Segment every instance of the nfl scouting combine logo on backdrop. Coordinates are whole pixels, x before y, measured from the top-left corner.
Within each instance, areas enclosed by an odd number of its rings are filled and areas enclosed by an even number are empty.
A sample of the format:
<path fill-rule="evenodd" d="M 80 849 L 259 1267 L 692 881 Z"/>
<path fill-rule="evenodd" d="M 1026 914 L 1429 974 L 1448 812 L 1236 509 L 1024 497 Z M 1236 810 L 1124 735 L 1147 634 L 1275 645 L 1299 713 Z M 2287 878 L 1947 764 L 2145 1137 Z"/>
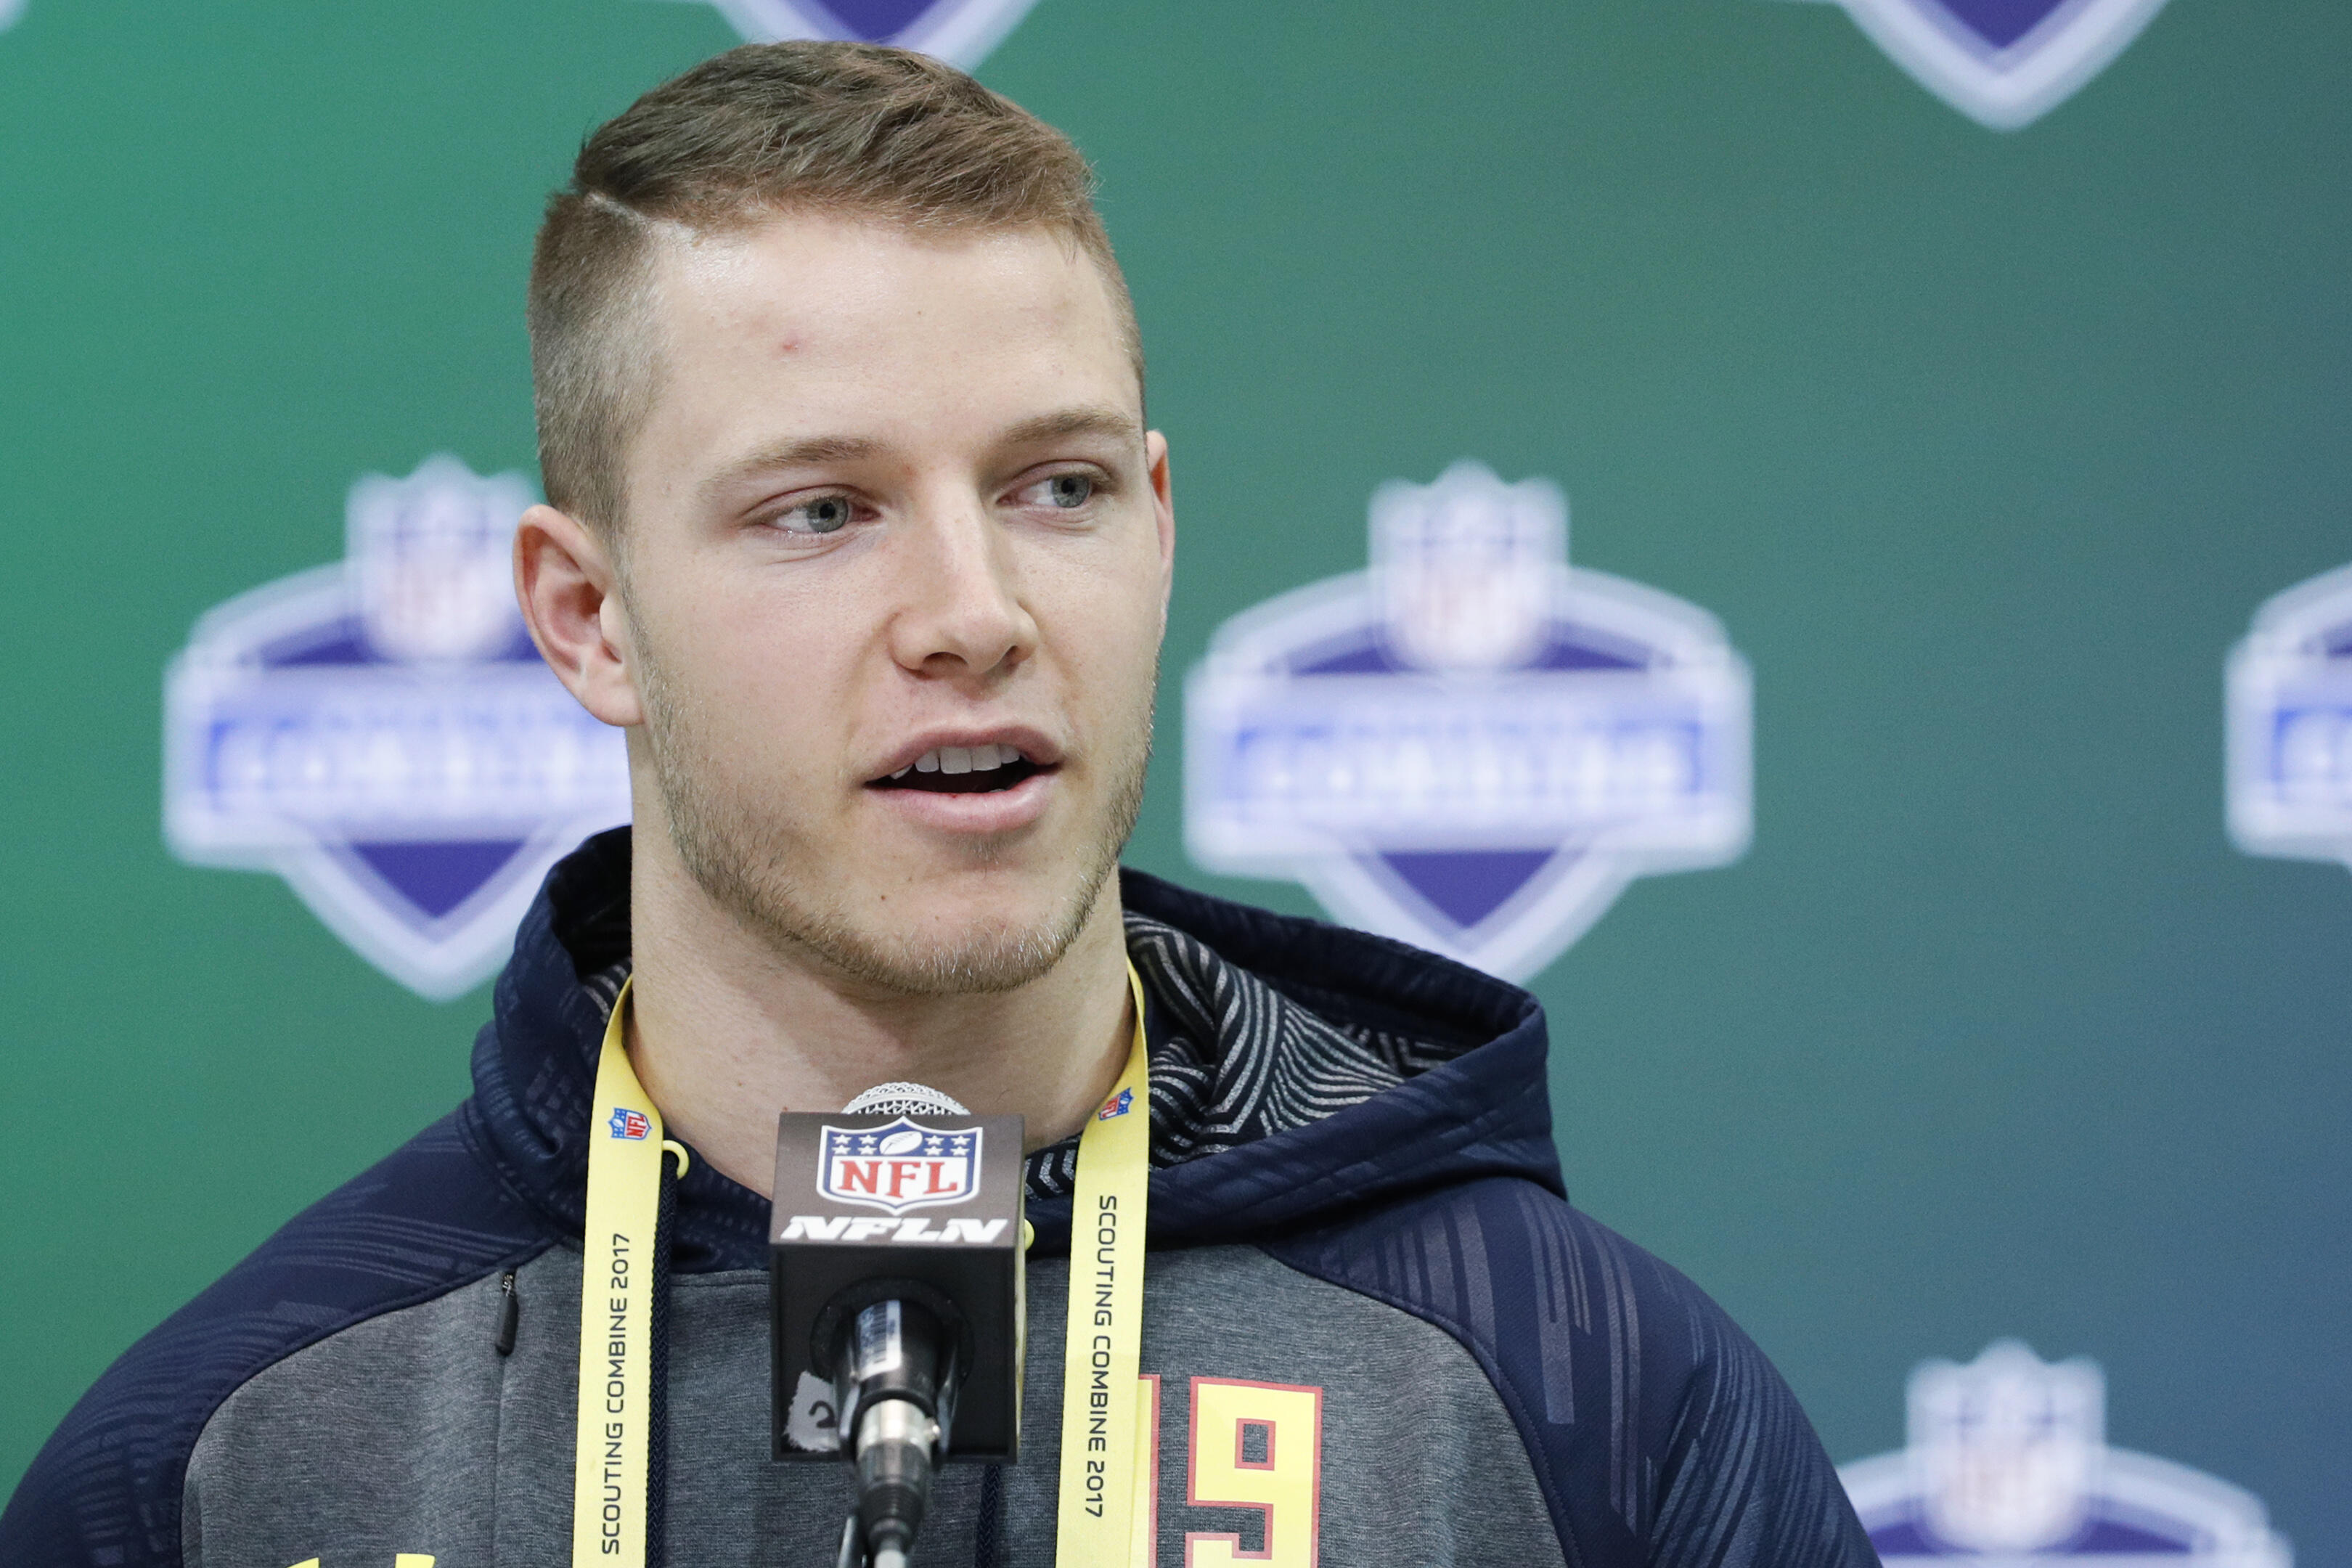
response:
<path fill-rule="evenodd" d="M 1838 0 L 1859 25 L 1895 62 L 1951 105 L 1992 129 L 2021 128 L 2073 95 L 2126 47 L 2163 5 L 2165 0 Z"/>
<path fill-rule="evenodd" d="M 817 1189 L 821 1195 L 843 1203 L 880 1208 L 898 1215 L 917 1208 L 964 1203 L 974 1194 L 982 1134 L 982 1129 L 940 1131 L 902 1117 L 878 1129 L 855 1130 L 824 1126 Z"/>
<path fill-rule="evenodd" d="M 1843 1467 L 1840 1476 L 1885 1568 L 1959 1568 L 1970 1562 L 2004 1568 L 2041 1568 L 2084 1562 L 2186 1568 L 2292 1568 L 2290 1549 L 2270 1528 L 2259 1500 L 2217 1479 L 2162 1459 L 2105 1445 L 2104 1381 L 2096 1364 L 2084 1358 L 2046 1364 L 2021 1343 L 2002 1341 L 1967 1367 L 1940 1360 L 1924 1363 L 1909 1379 L 1907 1448 Z"/>
<path fill-rule="evenodd" d="M 2352 566 L 2346 566 L 2283 593 L 2263 605 L 2230 661 L 2227 682 L 2227 778 L 2229 826 L 2236 845 L 2250 854 L 2342 862 L 2352 867 Z"/>
<path fill-rule="evenodd" d="M 581 709 L 536 654 L 514 605 L 509 554 L 513 527 L 534 496 L 520 474 L 481 478 L 448 456 L 429 459 L 406 479 L 366 476 L 349 494 L 346 561 L 296 574 L 228 601 L 202 617 L 166 675 L 164 828 L 172 850 L 193 864 L 277 871 L 344 942 L 396 980 L 429 998 L 456 996 L 496 970 L 545 870 L 590 832 L 629 820 L 630 805 L 624 741 Z"/>
<path fill-rule="evenodd" d="M 1480 464 L 1462 462 L 1427 486 L 1390 483 L 1371 501 L 1371 569 L 1308 585 L 1240 615 L 1219 630 L 1186 689 L 1186 841 L 1194 858 L 1210 870 L 1298 879 L 1340 920 L 1442 952 L 1513 979 L 1533 974 L 1573 942 L 1637 875 L 1725 864 L 1741 855 L 1750 836 L 1749 675 L 1710 615 L 1643 585 L 1567 565 L 1567 503 L 1548 480 L 1506 484 Z"/>
<path fill-rule="evenodd" d="M 1034 4 L 1034 0 L 709 0 L 748 41 L 770 41 L 787 38 L 851 39 L 888 44 L 929 54 L 968 68 L 976 66 Z"/>

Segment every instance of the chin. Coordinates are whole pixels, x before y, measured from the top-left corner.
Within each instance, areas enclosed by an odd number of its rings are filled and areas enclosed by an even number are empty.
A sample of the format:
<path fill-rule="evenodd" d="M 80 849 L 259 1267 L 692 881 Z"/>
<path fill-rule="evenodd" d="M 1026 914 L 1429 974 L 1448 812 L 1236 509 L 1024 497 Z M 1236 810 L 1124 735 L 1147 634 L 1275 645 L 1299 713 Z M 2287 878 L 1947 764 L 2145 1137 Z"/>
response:
<path fill-rule="evenodd" d="M 1084 933 L 1101 903 L 1112 863 L 1070 855 L 1047 873 L 1003 867 L 962 868 L 834 863 L 824 874 L 789 873 L 779 864 L 697 853 L 687 856 L 688 866 L 715 900 L 783 955 L 814 963 L 862 989 L 908 995 L 991 994 L 1014 991 L 1050 973 Z"/>
<path fill-rule="evenodd" d="M 1055 910 L 1036 920 L 1015 920 L 993 912 L 984 917 L 918 918 L 914 932 L 899 927 L 855 935 L 840 931 L 804 933 L 803 939 L 827 961 L 854 978 L 897 992 L 913 994 L 986 994 L 1014 991 L 1045 976 L 1062 960 L 1084 928 L 1085 921 Z"/>

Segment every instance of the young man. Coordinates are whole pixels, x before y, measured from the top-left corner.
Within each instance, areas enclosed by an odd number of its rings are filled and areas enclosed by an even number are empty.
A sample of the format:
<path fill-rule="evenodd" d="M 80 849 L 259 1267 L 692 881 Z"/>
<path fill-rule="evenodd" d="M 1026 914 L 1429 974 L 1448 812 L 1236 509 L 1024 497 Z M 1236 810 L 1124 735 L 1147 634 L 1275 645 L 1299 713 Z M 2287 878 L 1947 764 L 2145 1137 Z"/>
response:
<path fill-rule="evenodd" d="M 882 1079 L 914 1079 L 1028 1128 L 1029 1340 L 1022 1462 L 943 1470 L 916 1561 L 1037 1565 L 1055 1560 L 1065 1309 L 1078 1137 L 1129 1059 L 1131 962 L 1142 980 L 1151 1165 L 1142 1324 L 1138 1563 L 1835 1565 L 1874 1562 L 1817 1438 L 1762 1355 L 1692 1284 L 1567 1205 L 1549 1131 L 1542 1015 L 1524 992 L 1387 941 L 1214 901 L 1115 867 L 1139 806 L 1174 542 L 1168 442 L 1145 424 L 1138 329 L 1076 153 L 1061 135 L 939 63 L 877 47 L 787 43 L 734 50 L 659 89 L 591 137 L 541 231 L 530 301 L 546 493 L 518 530 L 518 592 L 547 660 L 593 713 L 628 731 L 637 827 L 593 839 L 556 869 L 522 930 L 475 1056 L 476 1093 L 449 1118 L 300 1218 L 111 1368 L 37 1458 L 0 1525 L 6 1565 L 557 1565 L 572 1555 L 583 1217 L 600 1047 L 624 978 L 625 1054 L 671 1137 L 691 1151 L 668 1233 L 667 1436 L 656 1456 L 648 1559 L 680 1567 L 831 1562 L 852 1489 L 849 1467 L 772 1463 L 765 1252 L 777 1111 L 834 1110 Z"/>

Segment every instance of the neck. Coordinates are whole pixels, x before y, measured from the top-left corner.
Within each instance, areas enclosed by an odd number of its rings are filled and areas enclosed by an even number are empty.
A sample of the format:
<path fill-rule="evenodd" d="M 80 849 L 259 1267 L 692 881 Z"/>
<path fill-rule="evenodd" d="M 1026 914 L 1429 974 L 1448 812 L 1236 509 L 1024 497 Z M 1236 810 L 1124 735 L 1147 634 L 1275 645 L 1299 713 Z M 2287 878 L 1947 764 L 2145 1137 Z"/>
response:
<path fill-rule="evenodd" d="M 1126 1061 L 1133 1026 L 1117 880 L 1109 880 L 1078 938 L 1050 972 L 1026 985 L 1003 994 L 932 995 L 891 993 L 849 980 L 798 954 L 786 953 L 713 901 L 678 861 L 665 834 L 639 831 L 632 858 L 632 1007 L 626 1035 L 633 1068 L 672 1132 L 725 1176 L 772 1197 L 777 1113 L 835 1110 L 877 1082 L 909 1079 L 946 1092 L 978 1114 L 1021 1114 L 1031 1150 L 1068 1137 L 1108 1092 Z"/>

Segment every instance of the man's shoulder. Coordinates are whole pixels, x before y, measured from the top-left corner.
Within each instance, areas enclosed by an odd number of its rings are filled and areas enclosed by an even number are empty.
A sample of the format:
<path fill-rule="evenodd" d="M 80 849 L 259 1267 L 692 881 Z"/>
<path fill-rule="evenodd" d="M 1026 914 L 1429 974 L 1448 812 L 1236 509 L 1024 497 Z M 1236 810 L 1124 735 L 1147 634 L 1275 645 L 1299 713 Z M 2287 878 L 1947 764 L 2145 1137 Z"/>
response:
<path fill-rule="evenodd" d="M 86 1394 L 37 1456 L 0 1520 L 0 1562 L 29 1566 L 104 1563 L 122 1568 L 179 1562 L 181 1492 L 188 1458 L 208 1418 L 236 1388 L 279 1360 L 364 1321 L 445 1293 L 550 1245 L 552 1229 L 501 1181 L 480 1151 L 464 1106 L 293 1219 L 257 1250 L 126 1352 Z"/>
<path fill-rule="evenodd" d="M 1453 1333 L 1485 1369 L 1525 1441 L 1570 1561 L 1592 1565 L 1804 1563 L 1812 1568 L 1875 1563 L 1816 1435 L 1776 1369 L 1724 1310 L 1687 1277 L 1533 1180 L 1498 1175 L 1437 1189 L 1267 1246 L 1268 1252 L 1289 1267 L 1384 1301 Z"/>
<path fill-rule="evenodd" d="M 1500 1174 L 1460 1183 L 1368 1209 L 1316 1230 L 1276 1242 L 1267 1249 L 1290 1267 L 1374 1297 L 1449 1330 L 1484 1363 L 1507 1401 L 1524 1406 L 1523 1425 L 1575 1427 L 1632 1450 L 1646 1447 L 1638 1431 L 1602 1432 L 1594 1419 L 1633 1424 L 1712 1363 L 1753 1352 L 1753 1346 L 1718 1306 L 1685 1275 L 1533 1180 Z M 1611 1392 L 1601 1408 L 1580 1397 L 1596 1375 Z"/>

